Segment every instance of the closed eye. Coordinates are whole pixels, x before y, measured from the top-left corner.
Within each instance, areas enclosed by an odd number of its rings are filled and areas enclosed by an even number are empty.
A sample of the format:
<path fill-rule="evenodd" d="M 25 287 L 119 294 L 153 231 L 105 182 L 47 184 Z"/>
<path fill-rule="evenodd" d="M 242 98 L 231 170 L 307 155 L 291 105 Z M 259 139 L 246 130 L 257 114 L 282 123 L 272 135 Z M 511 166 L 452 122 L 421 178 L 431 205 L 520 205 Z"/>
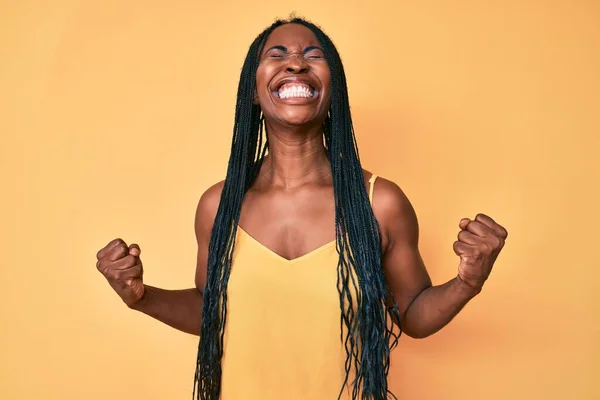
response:
<path fill-rule="evenodd" d="M 310 46 L 305 49 L 304 50 L 305 58 L 310 59 L 320 59 L 324 58 L 324 53 L 322 49 L 316 46 Z"/>
<path fill-rule="evenodd" d="M 275 50 L 268 52 L 266 55 L 266 57 L 271 58 L 283 58 L 285 57 L 285 53 L 280 51 Z"/>
<path fill-rule="evenodd" d="M 272 58 L 281 58 L 285 57 L 287 50 L 288 49 L 283 46 L 273 46 L 265 52 L 265 57 Z"/>
<path fill-rule="evenodd" d="M 264 57 L 272 59 L 282 59 L 288 57 L 288 49 L 283 46 L 273 46 L 266 51 Z M 322 49 L 316 46 L 309 46 L 303 50 L 303 55 L 305 59 L 318 60 L 325 58 L 324 53 Z"/>

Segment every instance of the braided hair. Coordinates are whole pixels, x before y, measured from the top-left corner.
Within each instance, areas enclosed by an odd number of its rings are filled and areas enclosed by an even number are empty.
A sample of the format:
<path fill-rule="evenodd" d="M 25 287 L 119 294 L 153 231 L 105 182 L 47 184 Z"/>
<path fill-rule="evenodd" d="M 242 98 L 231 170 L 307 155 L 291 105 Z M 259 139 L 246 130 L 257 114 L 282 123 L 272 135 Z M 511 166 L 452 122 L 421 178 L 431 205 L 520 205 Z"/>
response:
<path fill-rule="evenodd" d="M 243 197 L 256 178 L 268 148 L 268 141 L 263 134 L 264 123 L 260 106 L 254 102 L 257 69 L 265 42 L 273 30 L 284 24 L 292 23 L 304 25 L 315 34 L 322 47 L 331 72 L 331 105 L 323 129 L 325 143 L 332 170 L 335 205 L 336 248 L 339 253 L 337 287 L 339 294 L 341 314 L 340 323 L 340 337 L 346 350 L 345 379 L 339 393 L 340 398 L 346 385 L 352 386 L 352 399 L 365 399 L 381 400 L 394 395 L 388 390 L 387 379 L 390 363 L 390 352 L 396 345 L 401 333 L 393 330 L 393 321 L 399 322 L 398 309 L 383 274 L 380 230 L 372 210 L 364 184 L 364 177 L 352 123 L 345 73 L 339 53 L 331 40 L 319 27 L 301 18 L 294 18 L 287 20 L 278 20 L 256 37 L 249 49 L 242 69 L 238 88 L 230 158 L 225 181 L 209 244 L 206 285 L 203 294 L 202 320 L 194 383 L 194 399 L 219 400 L 221 384 L 221 363 L 227 312 L 227 289 Z"/>

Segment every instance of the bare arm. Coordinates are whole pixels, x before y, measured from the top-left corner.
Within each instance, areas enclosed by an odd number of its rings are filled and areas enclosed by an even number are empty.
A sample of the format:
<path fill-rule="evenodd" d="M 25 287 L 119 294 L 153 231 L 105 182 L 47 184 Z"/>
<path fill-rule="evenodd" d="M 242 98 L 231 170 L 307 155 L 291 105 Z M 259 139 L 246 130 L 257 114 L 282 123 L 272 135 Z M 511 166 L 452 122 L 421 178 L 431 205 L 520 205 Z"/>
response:
<path fill-rule="evenodd" d="M 195 232 L 198 246 L 196 271 L 194 288 L 178 290 L 167 290 L 147 285 L 142 283 L 143 272 L 139 247 L 134 244 L 128 246 L 120 239 L 113 241 L 98 253 L 98 268 L 105 276 L 113 288 L 130 308 L 148 315 L 178 330 L 199 336 L 201 326 L 202 304 L 202 292 L 205 286 L 208 255 L 208 247 L 213 223 L 219 203 L 222 184 L 217 184 L 206 191 L 199 201 L 195 217 Z"/>
<path fill-rule="evenodd" d="M 138 303 L 134 304 L 131 308 L 144 313 L 178 330 L 195 335 L 199 335 L 201 325 L 202 301 L 202 294 L 198 289 L 194 288 L 179 290 L 167 290 L 145 285 L 145 292 L 143 297 Z"/>
<path fill-rule="evenodd" d="M 433 286 L 418 249 L 419 231 L 417 217 L 411 204 L 399 187 L 388 180 L 377 181 L 374 207 L 375 213 L 381 225 L 384 236 L 384 258 L 383 263 L 386 277 L 400 310 L 401 326 L 406 335 L 416 338 L 424 338 L 437 332 L 451 321 L 471 299 L 479 293 L 487 275 L 483 279 L 467 282 L 459 272 L 456 277 L 441 285 Z"/>

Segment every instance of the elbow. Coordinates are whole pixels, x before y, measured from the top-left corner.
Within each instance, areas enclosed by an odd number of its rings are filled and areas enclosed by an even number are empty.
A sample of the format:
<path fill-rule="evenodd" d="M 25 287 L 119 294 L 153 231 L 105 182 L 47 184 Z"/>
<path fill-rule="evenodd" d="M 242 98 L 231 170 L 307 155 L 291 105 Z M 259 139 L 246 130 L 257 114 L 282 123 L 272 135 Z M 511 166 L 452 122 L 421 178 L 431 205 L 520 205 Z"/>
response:
<path fill-rule="evenodd" d="M 432 333 L 434 332 L 427 332 L 426 330 L 420 329 L 411 329 L 405 326 L 404 326 L 402 330 L 402 334 L 403 333 L 407 336 L 413 339 L 424 339 L 434 334 Z"/>
<path fill-rule="evenodd" d="M 436 331 L 429 329 L 425 327 L 413 326 L 405 322 L 407 321 L 403 321 L 400 325 L 400 330 L 401 328 L 402 333 L 408 336 L 413 339 L 423 339 L 433 335 Z"/>
<path fill-rule="evenodd" d="M 424 339 L 432 335 L 434 333 L 432 332 L 413 331 L 407 330 L 405 330 L 402 332 L 413 339 Z"/>

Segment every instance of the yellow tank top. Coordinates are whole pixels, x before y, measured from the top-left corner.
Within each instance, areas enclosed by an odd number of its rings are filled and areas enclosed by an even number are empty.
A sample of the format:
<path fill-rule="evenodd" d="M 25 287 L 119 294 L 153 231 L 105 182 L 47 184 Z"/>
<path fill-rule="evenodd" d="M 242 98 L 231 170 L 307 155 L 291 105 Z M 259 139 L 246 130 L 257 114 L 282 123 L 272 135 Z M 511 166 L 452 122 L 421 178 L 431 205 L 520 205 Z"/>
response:
<path fill-rule="evenodd" d="M 334 240 L 296 259 L 287 260 L 266 247 L 238 227 L 232 267 L 227 290 L 227 313 L 222 364 L 221 400 L 333 400 L 337 399 L 345 378 L 344 364 L 346 353 L 341 340 L 340 301 L 337 286 L 337 268 L 339 256 Z M 373 175 L 370 180 L 369 198 L 372 203 L 374 182 L 377 177 Z M 349 399 L 351 391 L 347 384 L 341 399 Z"/>

